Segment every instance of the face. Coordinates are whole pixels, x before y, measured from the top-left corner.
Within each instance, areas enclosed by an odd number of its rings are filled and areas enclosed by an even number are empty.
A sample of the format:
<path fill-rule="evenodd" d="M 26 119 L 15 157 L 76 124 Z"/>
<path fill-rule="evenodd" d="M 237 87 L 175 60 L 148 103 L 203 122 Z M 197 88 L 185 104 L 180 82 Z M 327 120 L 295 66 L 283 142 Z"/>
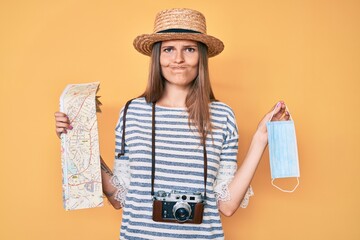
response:
<path fill-rule="evenodd" d="M 160 64 L 162 72 L 163 77 L 168 81 L 165 83 L 182 87 L 189 87 L 193 80 L 197 77 L 198 73 L 199 57 L 199 50 L 196 41 L 186 40 L 173 40 L 171 41 L 163 41 L 161 45 L 160 60 Z"/>

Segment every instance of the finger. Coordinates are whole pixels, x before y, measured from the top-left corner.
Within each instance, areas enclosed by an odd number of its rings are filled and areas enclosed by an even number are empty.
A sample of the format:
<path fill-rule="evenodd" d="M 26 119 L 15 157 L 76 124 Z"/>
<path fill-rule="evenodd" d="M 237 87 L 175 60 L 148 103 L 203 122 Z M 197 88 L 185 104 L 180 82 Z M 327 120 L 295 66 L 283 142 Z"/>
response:
<path fill-rule="evenodd" d="M 62 117 L 67 116 L 65 113 L 61 112 L 55 112 L 54 115 L 56 117 Z"/>
<path fill-rule="evenodd" d="M 282 120 L 287 121 L 290 119 L 290 113 L 287 111 L 286 110 L 284 116 Z"/>
<path fill-rule="evenodd" d="M 66 122 L 70 122 L 68 117 L 65 113 L 59 112 L 55 112 L 54 114 L 56 122 L 57 121 Z"/>
<path fill-rule="evenodd" d="M 69 117 L 56 117 L 55 120 L 58 124 L 58 122 L 61 123 L 68 123 L 69 125 L 70 121 L 68 118 Z"/>
<path fill-rule="evenodd" d="M 284 116 L 284 114 L 286 110 L 286 106 L 284 102 L 281 102 L 281 106 L 279 111 L 275 114 L 274 115 L 274 119 L 279 120 L 281 120 Z"/>
<path fill-rule="evenodd" d="M 72 130 L 74 128 L 68 123 L 60 122 L 56 122 L 56 125 L 55 123 L 56 128 L 63 128 Z"/>
<path fill-rule="evenodd" d="M 56 129 L 56 133 L 59 139 L 60 138 L 61 138 L 62 133 L 63 134 L 67 134 L 67 132 L 65 128 L 58 128 Z"/>
<path fill-rule="evenodd" d="M 56 128 L 56 133 L 59 135 L 63 133 L 67 133 L 67 132 L 66 128 L 62 127 L 58 127 L 60 128 Z"/>
<path fill-rule="evenodd" d="M 275 121 L 280 119 L 283 114 L 285 110 L 285 105 L 283 101 L 279 101 L 275 106 L 273 109 L 273 114 L 271 119 L 272 121 L 276 120 Z"/>

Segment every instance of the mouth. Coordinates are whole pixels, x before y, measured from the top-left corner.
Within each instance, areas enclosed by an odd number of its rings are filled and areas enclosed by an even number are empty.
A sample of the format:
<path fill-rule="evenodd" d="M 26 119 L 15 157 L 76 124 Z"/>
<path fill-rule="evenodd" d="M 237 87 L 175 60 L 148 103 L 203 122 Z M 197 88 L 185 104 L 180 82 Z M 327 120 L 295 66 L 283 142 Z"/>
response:
<path fill-rule="evenodd" d="M 183 71 L 187 69 L 187 67 L 185 66 L 170 66 L 170 69 L 174 71 Z"/>

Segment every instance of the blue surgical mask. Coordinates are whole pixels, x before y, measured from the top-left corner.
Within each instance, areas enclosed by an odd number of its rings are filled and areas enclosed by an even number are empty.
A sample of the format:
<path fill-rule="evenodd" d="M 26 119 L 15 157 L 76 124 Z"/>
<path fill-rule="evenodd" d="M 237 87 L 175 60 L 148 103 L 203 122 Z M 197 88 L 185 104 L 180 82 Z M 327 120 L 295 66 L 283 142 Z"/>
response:
<path fill-rule="evenodd" d="M 299 167 L 298 154 L 296 136 L 294 123 L 291 117 L 291 119 L 287 121 L 271 121 L 267 122 L 268 139 L 269 147 L 270 167 L 271 171 L 272 185 L 284 192 L 293 192 L 298 187 L 300 174 Z M 279 187 L 274 184 L 274 180 L 278 178 L 291 178 L 296 176 L 297 180 L 297 185 L 291 190 L 285 190 Z"/>

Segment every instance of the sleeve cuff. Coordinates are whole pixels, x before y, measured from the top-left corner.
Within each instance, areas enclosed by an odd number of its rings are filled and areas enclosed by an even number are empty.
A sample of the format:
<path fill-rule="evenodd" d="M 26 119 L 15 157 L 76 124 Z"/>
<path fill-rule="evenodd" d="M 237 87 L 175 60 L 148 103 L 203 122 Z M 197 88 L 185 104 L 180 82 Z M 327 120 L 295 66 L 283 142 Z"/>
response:
<path fill-rule="evenodd" d="M 117 189 L 115 193 L 114 198 L 115 200 L 119 201 L 121 207 L 124 207 L 125 203 L 126 193 L 127 195 L 127 190 L 124 186 L 124 182 L 123 184 L 115 174 L 110 180 L 111 184 Z"/>
<path fill-rule="evenodd" d="M 229 201 L 231 198 L 230 193 L 228 189 L 228 186 L 229 182 L 225 182 L 215 190 L 215 196 L 218 202 L 219 201 Z M 249 203 L 250 197 L 252 197 L 254 194 L 253 190 L 251 186 L 249 186 L 245 195 L 243 199 L 240 204 L 241 209 L 242 208 L 246 208 L 247 207 Z"/>
<path fill-rule="evenodd" d="M 240 205 L 241 208 L 245 208 L 247 207 L 249 203 L 250 197 L 252 197 L 254 194 L 253 190 L 251 186 L 250 185 Z"/>

